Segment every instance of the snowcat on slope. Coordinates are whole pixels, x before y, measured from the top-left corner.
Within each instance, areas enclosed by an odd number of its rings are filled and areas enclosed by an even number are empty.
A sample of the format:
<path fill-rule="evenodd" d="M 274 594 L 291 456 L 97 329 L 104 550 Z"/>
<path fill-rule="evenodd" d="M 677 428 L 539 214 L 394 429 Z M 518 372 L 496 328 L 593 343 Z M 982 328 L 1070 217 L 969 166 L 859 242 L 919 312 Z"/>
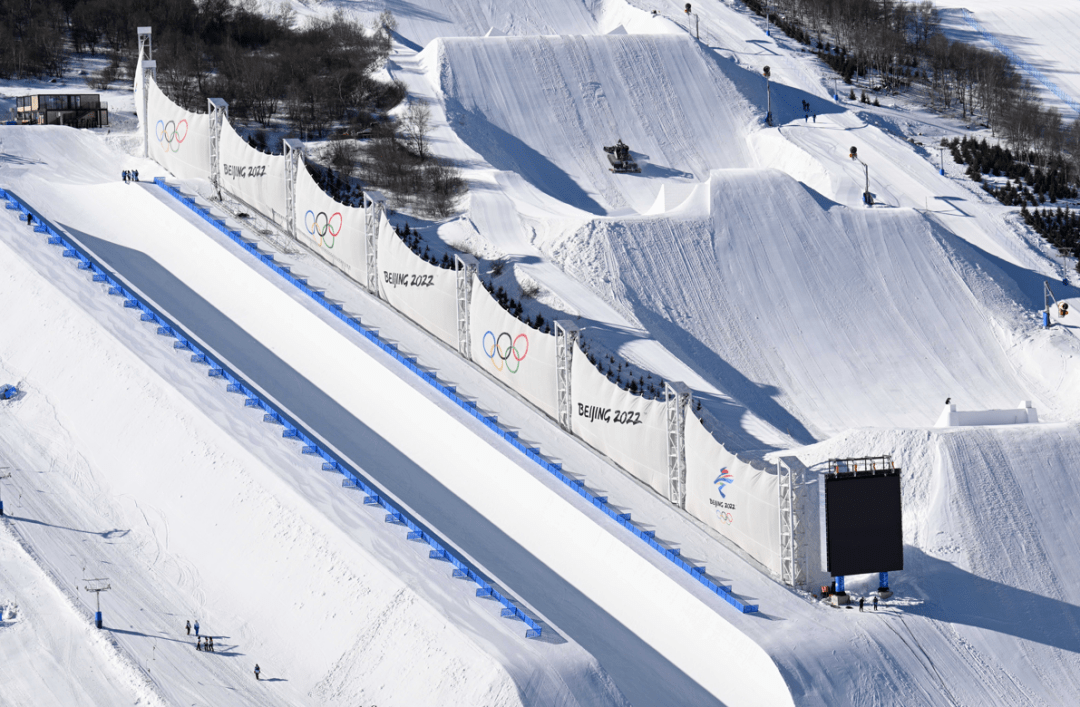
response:
<path fill-rule="evenodd" d="M 615 173 L 640 173 L 641 169 L 633 160 L 630 156 L 629 148 L 619 139 L 616 145 L 603 147 L 612 166 L 610 170 Z"/>

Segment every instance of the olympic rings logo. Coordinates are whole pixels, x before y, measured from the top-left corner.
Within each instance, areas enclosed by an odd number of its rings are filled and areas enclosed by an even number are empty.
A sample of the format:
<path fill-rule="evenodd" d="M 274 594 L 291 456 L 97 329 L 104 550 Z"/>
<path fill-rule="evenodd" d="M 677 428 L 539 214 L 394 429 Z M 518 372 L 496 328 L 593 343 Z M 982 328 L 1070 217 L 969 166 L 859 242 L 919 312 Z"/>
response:
<path fill-rule="evenodd" d="M 529 348 L 528 336 L 524 332 L 514 337 L 509 332 L 502 332 L 496 335 L 490 330 L 484 333 L 482 341 L 484 351 L 497 371 L 501 371 L 505 368 L 510 373 L 515 373 L 519 370 L 521 362 L 526 358 Z"/>
<path fill-rule="evenodd" d="M 158 120 L 156 126 L 156 137 L 165 151 L 176 153 L 188 135 L 188 123 L 185 118 L 178 123 L 172 120 L 166 122 L 162 120 Z"/>
<path fill-rule="evenodd" d="M 715 512 L 718 519 L 726 525 L 731 525 L 734 519 L 733 514 L 729 513 L 729 512 L 717 509 Z"/>
<path fill-rule="evenodd" d="M 341 213 L 337 212 L 328 216 L 324 211 L 316 213 L 309 209 L 305 215 L 305 226 L 309 234 L 322 246 L 333 248 L 337 236 L 341 232 L 343 220 Z"/>

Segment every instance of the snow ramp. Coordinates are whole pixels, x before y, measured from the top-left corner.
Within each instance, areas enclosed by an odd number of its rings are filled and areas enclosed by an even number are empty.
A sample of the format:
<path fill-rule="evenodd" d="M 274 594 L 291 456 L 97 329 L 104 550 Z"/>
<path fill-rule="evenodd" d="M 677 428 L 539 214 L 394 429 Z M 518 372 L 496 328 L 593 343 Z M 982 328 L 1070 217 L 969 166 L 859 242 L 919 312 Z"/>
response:
<path fill-rule="evenodd" d="M 517 172 L 534 187 L 567 205 L 569 213 L 645 212 L 655 203 L 660 187 L 667 182 L 687 184 L 707 179 L 711 170 L 753 165 L 745 137 L 755 125 L 751 107 L 726 72 L 744 70 L 724 67 L 685 35 L 622 34 L 605 36 L 503 37 L 440 40 L 428 46 L 422 57 L 431 80 L 443 93 L 448 120 L 460 139 L 498 170 Z M 613 174 L 603 148 L 623 139 L 643 171 L 639 174 Z"/>
<path fill-rule="evenodd" d="M 1029 398 L 1044 412 L 1053 413 L 1056 392 L 1034 372 L 1040 367 L 1015 365 L 999 337 L 996 321 L 1017 308 L 1007 275 L 984 256 L 911 209 L 851 209 L 834 204 L 777 170 L 714 171 L 708 196 L 689 200 L 665 218 L 596 219 L 576 232 L 538 244 L 571 273 L 639 322 L 708 380 L 747 406 L 750 412 L 807 443 L 849 427 L 931 425 L 947 396 L 968 409 L 1012 407 Z"/>

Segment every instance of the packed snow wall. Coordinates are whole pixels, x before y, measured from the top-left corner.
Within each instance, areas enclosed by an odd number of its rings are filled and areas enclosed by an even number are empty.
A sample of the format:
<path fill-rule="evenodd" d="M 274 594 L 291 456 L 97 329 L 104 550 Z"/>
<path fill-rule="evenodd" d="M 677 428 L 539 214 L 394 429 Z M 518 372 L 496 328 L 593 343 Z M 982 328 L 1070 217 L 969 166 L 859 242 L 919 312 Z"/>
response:
<path fill-rule="evenodd" d="M 210 173 L 210 162 L 209 151 L 210 133 L 209 116 L 188 111 L 175 104 L 163 93 L 154 80 L 149 80 L 148 85 L 147 105 L 148 133 L 148 155 L 179 178 L 207 178 Z"/>
<path fill-rule="evenodd" d="M 284 156 L 265 153 L 250 146 L 227 121 L 223 121 L 219 143 L 220 147 L 219 182 L 222 188 L 280 225 L 285 225 L 286 181 L 286 161 Z"/>
<path fill-rule="evenodd" d="M 474 274 L 470 306 L 470 351 L 472 359 L 487 373 L 523 396 L 553 418 L 558 419 L 556 343 L 554 335 L 541 332 L 509 314 L 485 288 L 482 282 Z"/>
<path fill-rule="evenodd" d="M 457 313 L 457 271 L 450 269 L 444 269 L 426 262 L 406 246 L 383 214 L 380 220 L 377 248 L 379 275 L 378 280 L 379 296 L 413 321 L 452 347 L 458 348 Z"/>
<path fill-rule="evenodd" d="M 575 346 L 571 368 L 572 412 L 572 430 L 577 436 L 608 456 L 637 478 L 665 497 L 668 493 L 666 404 L 629 393 L 610 381 L 590 362 L 585 352 Z"/>
<path fill-rule="evenodd" d="M 685 425 L 686 483 L 686 510 L 721 535 L 731 540 L 777 575 L 781 573 L 779 488 L 776 467 L 742 461 L 717 441 L 694 414 L 688 412 Z"/>
<path fill-rule="evenodd" d="M 295 239 L 305 243 L 318 255 L 358 282 L 366 282 L 367 264 L 367 252 L 364 228 L 364 213 L 362 209 L 337 202 L 322 190 L 307 170 L 301 165 L 296 178 L 295 191 Z"/>

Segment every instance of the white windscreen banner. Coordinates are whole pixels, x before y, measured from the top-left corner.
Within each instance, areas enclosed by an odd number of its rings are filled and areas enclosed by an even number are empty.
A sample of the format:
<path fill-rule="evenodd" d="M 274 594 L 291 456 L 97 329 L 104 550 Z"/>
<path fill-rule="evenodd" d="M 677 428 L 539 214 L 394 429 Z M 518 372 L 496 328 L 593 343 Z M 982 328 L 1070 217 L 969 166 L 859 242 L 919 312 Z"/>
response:
<path fill-rule="evenodd" d="M 379 294 L 388 303 L 425 329 L 456 349 L 458 345 L 457 322 L 457 272 L 452 269 L 443 269 L 425 261 L 408 248 L 383 214 L 381 219 L 377 244 Z"/>
<path fill-rule="evenodd" d="M 580 347 L 575 347 L 571 369 L 571 386 L 573 406 L 572 429 L 574 434 L 609 457 L 633 475 L 666 497 L 668 493 L 666 403 L 630 394 L 607 379 L 589 360 Z"/>
<path fill-rule="evenodd" d="M 190 112 L 173 103 L 161 90 L 154 80 L 149 80 L 147 107 L 149 124 L 148 133 L 149 156 L 175 176 L 186 179 L 197 178 L 208 179 L 210 175 L 209 142 L 209 115 Z"/>
<path fill-rule="evenodd" d="M 298 169 L 296 191 L 295 238 L 305 243 L 321 257 L 358 282 L 367 283 L 366 244 L 364 229 L 364 213 L 362 209 L 339 203 L 324 192 L 302 163 Z"/>
<path fill-rule="evenodd" d="M 286 179 L 286 161 L 284 156 L 265 153 L 250 146 L 227 121 L 223 121 L 221 128 L 219 177 L 222 188 L 280 225 L 285 225 Z"/>
<path fill-rule="evenodd" d="M 470 351 L 472 359 L 486 372 L 520 394 L 554 419 L 558 417 L 556 372 L 557 368 L 555 335 L 542 332 L 508 314 L 474 274 L 470 307 Z"/>
<path fill-rule="evenodd" d="M 686 511 L 732 541 L 778 576 L 781 571 L 779 518 L 778 476 L 774 466 L 754 465 L 739 459 L 716 440 L 697 417 L 688 411 L 685 424 L 686 466 Z"/>

